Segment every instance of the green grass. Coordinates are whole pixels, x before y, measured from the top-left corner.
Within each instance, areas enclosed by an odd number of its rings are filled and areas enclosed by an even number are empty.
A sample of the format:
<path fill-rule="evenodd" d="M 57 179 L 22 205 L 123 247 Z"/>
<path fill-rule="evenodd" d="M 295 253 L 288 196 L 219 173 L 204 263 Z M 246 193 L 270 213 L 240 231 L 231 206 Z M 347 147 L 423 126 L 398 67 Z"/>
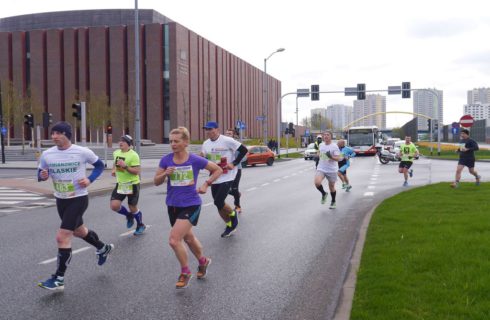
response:
<path fill-rule="evenodd" d="M 281 158 L 302 158 L 304 157 L 304 153 L 302 152 L 289 152 L 288 154 L 281 152 Z"/>
<path fill-rule="evenodd" d="M 490 184 L 484 183 L 479 187 L 469 183 L 461 183 L 459 189 L 451 189 L 448 183 L 440 183 L 407 191 L 385 200 L 376 210 L 370 223 L 358 275 L 351 319 L 430 319 L 453 320 L 470 319 L 490 319 Z"/>
<path fill-rule="evenodd" d="M 456 160 L 459 159 L 459 154 L 454 151 L 450 150 L 442 150 L 441 148 L 440 157 L 437 153 L 437 147 L 434 147 L 432 157 L 430 154 L 430 148 L 426 147 L 417 146 L 418 149 L 421 154 L 425 156 L 429 156 L 436 159 L 452 159 Z M 481 150 L 475 152 L 475 154 L 476 160 L 489 159 L 490 159 L 490 150 L 483 149 L 479 149 Z"/>

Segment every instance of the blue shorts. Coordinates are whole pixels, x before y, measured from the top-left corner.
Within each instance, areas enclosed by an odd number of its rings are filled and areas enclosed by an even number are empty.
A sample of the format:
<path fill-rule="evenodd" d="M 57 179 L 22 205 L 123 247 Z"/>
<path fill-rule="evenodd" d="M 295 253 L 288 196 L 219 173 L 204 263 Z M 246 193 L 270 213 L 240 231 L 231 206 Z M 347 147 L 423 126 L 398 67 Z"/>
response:
<path fill-rule="evenodd" d="M 344 175 L 348 174 L 347 173 L 347 168 L 350 167 L 350 161 L 344 160 L 343 160 L 338 163 L 339 168 L 338 172 L 339 172 Z"/>

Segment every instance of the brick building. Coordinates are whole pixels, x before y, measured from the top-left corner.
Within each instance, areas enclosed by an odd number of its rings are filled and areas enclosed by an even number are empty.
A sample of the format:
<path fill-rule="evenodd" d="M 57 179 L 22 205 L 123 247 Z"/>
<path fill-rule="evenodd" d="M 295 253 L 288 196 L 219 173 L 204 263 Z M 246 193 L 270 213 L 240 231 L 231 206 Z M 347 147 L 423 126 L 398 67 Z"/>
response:
<path fill-rule="evenodd" d="M 134 10 L 91 10 L 43 13 L 18 16 L 0 19 L 0 80 L 2 84 L 9 83 L 21 94 L 30 98 L 28 103 L 16 111 L 22 113 L 32 112 L 37 105 L 36 124 L 40 124 L 40 112 L 47 111 L 52 113 L 54 121 L 65 120 L 74 123 L 71 106 L 74 101 L 87 101 L 88 121 L 92 126 L 87 135 L 89 140 L 95 140 L 96 128 L 105 128 L 107 120 L 111 122 L 114 136 L 122 134 L 124 129 L 134 135 Z M 246 123 L 245 137 L 262 137 L 262 123 L 255 119 L 262 114 L 263 71 L 253 66 L 201 36 L 153 10 L 139 10 L 140 34 L 140 75 L 141 137 L 160 143 L 167 141 L 169 131 L 178 126 L 189 127 L 193 141 L 205 139 L 202 125 L 208 119 L 217 120 L 223 128 L 233 127 L 238 119 Z M 281 95 L 281 82 L 268 76 L 269 107 L 268 114 L 268 131 L 273 134 L 277 129 L 277 114 L 275 107 Z M 17 122 L 9 128 L 11 137 L 19 137 L 23 126 Z M 43 138 L 49 138 L 47 130 L 43 130 Z M 95 105 L 111 106 L 101 108 Z M 98 124 L 102 118 L 105 124 Z M 110 108 L 110 115 L 105 112 Z"/>

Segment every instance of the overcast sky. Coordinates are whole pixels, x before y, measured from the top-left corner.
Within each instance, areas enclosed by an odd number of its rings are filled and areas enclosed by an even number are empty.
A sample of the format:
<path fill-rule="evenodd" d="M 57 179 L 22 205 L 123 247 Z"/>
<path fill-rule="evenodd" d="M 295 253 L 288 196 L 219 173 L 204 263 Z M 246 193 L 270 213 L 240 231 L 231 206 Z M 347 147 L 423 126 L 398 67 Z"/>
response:
<path fill-rule="evenodd" d="M 490 87 L 490 13 L 488 0 L 445 1 L 427 0 L 398 1 L 394 0 L 355 0 L 345 1 L 311 0 L 296 1 L 290 0 L 275 1 L 253 0 L 242 1 L 224 0 L 138 0 L 139 8 L 155 10 L 201 35 L 221 47 L 260 69 L 264 68 L 264 59 L 277 49 L 282 47 L 286 50 L 271 57 L 267 63 L 267 72 L 282 82 L 282 93 L 294 92 L 299 88 L 309 88 L 311 84 L 319 84 L 321 91 L 335 91 L 365 83 L 368 90 L 385 89 L 390 85 L 401 85 L 401 81 L 410 81 L 413 88 L 436 88 L 444 91 L 444 123 L 457 122 L 462 115 L 467 90 L 479 87 Z M 0 17 L 42 12 L 87 9 L 134 8 L 134 1 L 120 0 L 86 0 L 82 1 L 34 0 L 18 0 L 11 2 L 3 0 Z M 336 103 L 352 105 L 352 97 L 345 97 L 341 94 L 323 94 L 320 101 L 314 103 L 305 98 L 299 99 L 300 119 L 310 114 L 311 108 L 324 107 Z M 387 96 L 387 111 L 412 111 L 412 101 L 398 96 Z M 294 95 L 283 100 L 283 120 L 296 122 Z M 399 126 L 411 118 L 405 115 L 387 115 L 388 126 Z"/>

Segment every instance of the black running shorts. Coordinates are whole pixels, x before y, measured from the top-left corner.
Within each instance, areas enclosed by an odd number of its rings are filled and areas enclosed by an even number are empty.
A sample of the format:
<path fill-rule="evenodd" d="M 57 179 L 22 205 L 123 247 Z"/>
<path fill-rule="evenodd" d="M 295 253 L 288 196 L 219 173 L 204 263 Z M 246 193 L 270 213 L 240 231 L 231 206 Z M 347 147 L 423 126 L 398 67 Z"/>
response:
<path fill-rule="evenodd" d="M 140 184 L 133 184 L 133 193 L 128 195 L 126 194 L 121 194 L 117 192 L 118 186 L 117 182 L 115 187 L 116 188 L 114 188 L 111 196 L 111 200 L 118 200 L 122 202 L 126 197 L 127 195 L 128 199 L 128 204 L 133 206 L 137 206 L 139 198 L 140 188 Z"/>
<path fill-rule="evenodd" d="M 399 165 L 399 168 L 404 168 L 408 169 L 412 166 L 413 162 L 411 161 L 401 161 Z"/>
<path fill-rule="evenodd" d="M 168 213 L 171 226 L 173 227 L 177 219 L 189 220 L 189 221 L 193 226 L 197 225 L 200 213 L 201 206 L 199 205 L 193 205 L 195 206 L 183 207 L 168 206 Z"/>
<path fill-rule="evenodd" d="M 227 181 L 217 184 L 212 184 L 211 187 L 212 194 L 214 201 L 214 203 L 218 210 L 221 210 L 225 205 L 225 200 L 231 189 L 233 182 L 234 181 Z"/>
<path fill-rule="evenodd" d="M 459 158 L 458 165 L 462 165 L 467 167 L 470 168 L 474 168 L 475 164 L 475 159 L 460 159 Z"/>
<path fill-rule="evenodd" d="M 58 213 L 61 219 L 61 224 L 59 228 L 73 231 L 82 225 L 83 221 L 82 217 L 84 213 L 88 207 L 88 195 L 73 198 L 61 199 L 57 198 L 56 202 Z"/>

